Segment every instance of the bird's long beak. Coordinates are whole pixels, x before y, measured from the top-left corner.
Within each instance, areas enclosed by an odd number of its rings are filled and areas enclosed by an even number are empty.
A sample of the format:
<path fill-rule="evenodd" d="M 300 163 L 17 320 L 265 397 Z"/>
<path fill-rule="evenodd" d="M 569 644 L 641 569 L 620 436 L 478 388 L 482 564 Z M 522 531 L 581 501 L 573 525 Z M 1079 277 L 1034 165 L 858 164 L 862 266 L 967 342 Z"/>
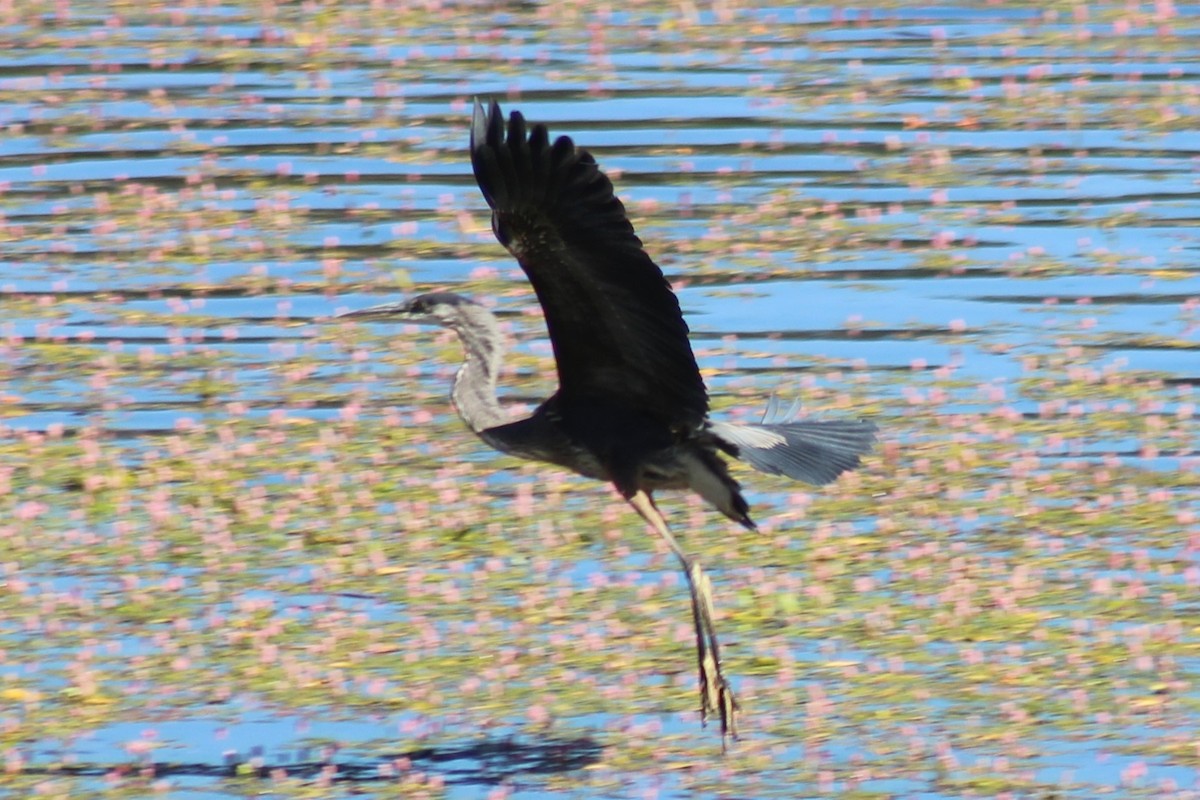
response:
<path fill-rule="evenodd" d="M 350 318 L 365 319 L 399 319 L 412 316 L 407 301 L 396 301 L 338 313 L 334 315 L 334 319 Z"/>

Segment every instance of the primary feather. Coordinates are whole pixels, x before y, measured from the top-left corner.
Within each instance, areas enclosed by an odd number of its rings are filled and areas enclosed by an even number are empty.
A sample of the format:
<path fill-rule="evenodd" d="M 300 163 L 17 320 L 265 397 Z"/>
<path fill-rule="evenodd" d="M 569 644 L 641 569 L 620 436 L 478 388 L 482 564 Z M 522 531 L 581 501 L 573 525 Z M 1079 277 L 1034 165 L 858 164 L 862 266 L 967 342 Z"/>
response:
<path fill-rule="evenodd" d="M 609 181 L 589 154 L 564 136 L 551 143 L 544 125 L 528 128 L 520 112 L 513 112 L 506 127 L 498 105 L 493 101 L 487 113 L 477 102 L 471 130 L 471 156 L 476 179 L 492 211 L 493 231 L 526 272 L 541 304 L 556 359 L 563 399 L 607 400 L 636 407 L 670 425 L 699 426 L 708 411 L 707 394 L 693 354 L 679 304 L 660 268 L 647 255 Z"/>

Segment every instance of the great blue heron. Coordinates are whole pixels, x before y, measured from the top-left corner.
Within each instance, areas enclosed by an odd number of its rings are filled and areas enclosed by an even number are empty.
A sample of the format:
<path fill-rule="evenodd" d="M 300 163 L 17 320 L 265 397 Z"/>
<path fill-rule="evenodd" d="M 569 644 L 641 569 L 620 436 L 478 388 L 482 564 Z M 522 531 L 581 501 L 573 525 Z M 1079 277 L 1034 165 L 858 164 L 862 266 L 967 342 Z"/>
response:
<path fill-rule="evenodd" d="M 511 113 L 506 127 L 499 106 L 493 101 L 488 112 L 475 103 L 470 142 L 474 175 L 492 211 L 492 230 L 525 271 L 542 306 L 557 365 L 559 389 L 527 418 L 513 421 L 497 400 L 496 387 L 504 341 L 491 311 L 460 295 L 443 291 L 345 313 L 341 316 L 432 324 L 452 329 L 462 341 L 466 359 L 453 381 L 451 400 L 467 426 L 493 448 L 518 457 L 551 463 L 612 484 L 667 544 L 681 564 L 689 586 L 696 636 L 702 721 L 715 712 L 720 716 L 722 739 L 736 736 L 736 700 L 721 670 L 719 647 L 714 627 L 711 583 L 699 562 L 686 556 L 651 497 L 658 489 L 691 489 L 732 520 L 753 531 L 749 509 L 721 454 L 741 459 L 761 471 L 823 485 L 856 466 L 874 442 L 875 425 L 863 421 L 799 421 L 792 412 L 754 426 L 710 420 L 707 392 L 692 351 L 678 301 L 659 267 L 647 255 L 610 183 L 590 154 L 564 135 L 551 143 L 545 125 L 527 126 L 520 112 Z"/>

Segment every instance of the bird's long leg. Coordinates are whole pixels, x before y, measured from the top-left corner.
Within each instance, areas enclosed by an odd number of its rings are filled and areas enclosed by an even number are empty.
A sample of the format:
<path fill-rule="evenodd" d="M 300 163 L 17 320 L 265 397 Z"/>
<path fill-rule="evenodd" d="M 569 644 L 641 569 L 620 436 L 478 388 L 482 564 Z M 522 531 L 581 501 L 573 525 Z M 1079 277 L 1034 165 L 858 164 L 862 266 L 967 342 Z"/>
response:
<path fill-rule="evenodd" d="M 737 739 L 736 713 L 739 707 L 732 692 L 721 671 L 719 646 L 713 621 L 714 611 L 711 582 L 698 561 L 690 558 L 684 553 L 649 494 L 640 489 L 628 498 L 631 505 L 665 541 L 680 562 L 687 580 L 691 596 L 698 657 L 702 723 L 710 712 L 719 712 L 723 750 L 727 736 Z"/>

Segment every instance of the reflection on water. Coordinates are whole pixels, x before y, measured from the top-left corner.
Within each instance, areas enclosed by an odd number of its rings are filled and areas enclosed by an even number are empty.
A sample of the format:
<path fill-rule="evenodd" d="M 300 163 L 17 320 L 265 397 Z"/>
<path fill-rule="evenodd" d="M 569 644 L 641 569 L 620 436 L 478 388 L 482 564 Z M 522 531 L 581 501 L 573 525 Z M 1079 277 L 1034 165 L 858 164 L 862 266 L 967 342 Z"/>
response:
<path fill-rule="evenodd" d="M 1197 532 L 1194 383 L 1200 370 L 1196 167 L 1200 10 L 1172 3 L 799 9 L 643 2 L 624 10 L 525 3 L 117 5 L 76 2 L 0 6 L 0 242 L 3 580 L 0 630 L 10 774 L 25 789 L 143 780 L 232 796 L 211 711 L 238 737 L 266 718 L 257 745 L 267 767 L 248 783 L 322 780 L 312 764 L 380 774 L 459 797 L 496 784 L 524 793 L 795 796 L 796 791 L 955 798 L 966 794 L 1167 796 L 1195 785 Z M 685 601 L 636 525 L 595 486 L 494 457 L 456 426 L 443 395 L 458 352 L 447 337 L 322 323 L 333 311 L 440 286 L 492 299 L 517 345 L 508 377 L 512 401 L 532 404 L 552 388 L 548 345 L 526 280 L 494 241 L 464 152 L 470 100 L 491 95 L 585 144 L 612 176 L 641 236 L 677 286 L 718 411 L 754 416 L 772 392 L 802 396 L 814 413 L 876 418 L 887 442 L 865 473 L 825 493 L 756 482 L 767 540 L 739 539 L 685 498 L 671 509 L 717 575 L 749 737 L 732 760 L 709 769 L 716 744 L 696 726 L 678 622 Z M 557 769 L 538 770 L 519 758 L 462 774 L 402 753 L 509 746 L 534 753 L 567 751 Z M 307 733 L 296 718 L 323 718 L 351 757 L 285 762 Z M 149 762 L 168 764 L 149 778 L 122 766 Z"/>

